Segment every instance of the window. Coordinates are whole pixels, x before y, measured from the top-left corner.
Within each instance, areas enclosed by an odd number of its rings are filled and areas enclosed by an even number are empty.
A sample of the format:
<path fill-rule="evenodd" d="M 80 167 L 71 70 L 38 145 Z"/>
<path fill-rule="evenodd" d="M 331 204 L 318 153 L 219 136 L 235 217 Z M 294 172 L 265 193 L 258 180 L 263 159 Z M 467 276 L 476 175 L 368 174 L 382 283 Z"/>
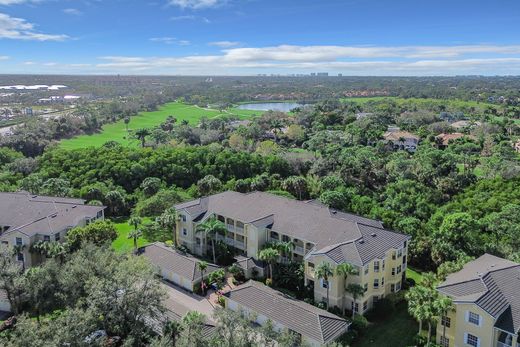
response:
<path fill-rule="evenodd" d="M 466 339 L 465 339 L 466 344 L 474 347 L 478 347 L 479 345 L 479 338 L 471 334 L 467 333 L 466 335 Z"/>
<path fill-rule="evenodd" d="M 443 347 L 449 347 L 449 338 L 442 336 L 440 338 L 440 346 Z"/>
<path fill-rule="evenodd" d="M 403 246 L 403 248 L 406 248 L 407 246 L 407 241 L 404 241 Z"/>
<path fill-rule="evenodd" d="M 395 291 L 398 292 L 401 288 L 401 282 L 397 282 L 395 286 Z"/>
<path fill-rule="evenodd" d="M 384 278 L 385 277 L 381 278 L 381 285 L 384 286 Z"/>
<path fill-rule="evenodd" d="M 24 257 L 23 253 L 18 253 L 17 256 L 17 260 L 22 262 L 24 261 Z"/>
<path fill-rule="evenodd" d="M 396 258 L 396 254 L 395 250 L 392 254 L 392 259 L 395 260 Z"/>
<path fill-rule="evenodd" d="M 197 237 L 196 239 L 196 243 L 197 245 L 201 245 L 201 239 Z"/>
<path fill-rule="evenodd" d="M 396 274 L 400 274 L 402 270 L 402 266 L 400 264 L 397 268 L 397 270 Z"/>
<path fill-rule="evenodd" d="M 185 228 L 184 227 L 182 232 L 185 237 L 187 234 L 187 229 Z"/>
<path fill-rule="evenodd" d="M 382 263 L 382 269 L 384 272 L 385 268 L 385 261 L 383 258 Z"/>
<path fill-rule="evenodd" d="M 327 281 L 323 279 L 321 279 L 321 284 L 322 288 L 328 288 L 328 281 Z"/>
<path fill-rule="evenodd" d="M 445 328 L 450 328 L 451 324 L 451 320 L 450 318 L 446 316 L 442 316 L 441 321 L 441 325 L 447 327 Z"/>
<path fill-rule="evenodd" d="M 363 311 L 366 311 L 368 307 L 368 301 L 365 301 L 363 304 Z"/>
<path fill-rule="evenodd" d="M 468 322 L 472 323 L 476 325 L 480 325 L 480 316 L 478 314 L 471 312 L 469 312 L 468 317 Z"/>
<path fill-rule="evenodd" d="M 379 287 L 379 281 L 378 279 L 374 279 L 374 281 L 373 285 L 374 289 L 378 289 Z"/>
<path fill-rule="evenodd" d="M 181 215 L 181 220 L 184 222 L 188 221 L 187 220 L 186 215 Z"/>
<path fill-rule="evenodd" d="M 44 235 L 43 238 L 44 243 L 45 242 L 49 242 L 50 240 L 50 236 L 48 235 Z"/>
<path fill-rule="evenodd" d="M 364 273 L 366 276 L 369 272 L 369 269 L 368 264 L 364 269 Z"/>
<path fill-rule="evenodd" d="M 352 302 L 351 307 L 351 309 L 352 311 L 357 313 L 359 310 L 359 304 L 357 303 Z"/>
<path fill-rule="evenodd" d="M 399 249 L 397 252 L 397 257 L 401 257 L 403 254 L 403 249 Z"/>
<path fill-rule="evenodd" d="M 286 235 L 282 235 L 282 241 L 285 242 L 289 242 L 291 241 L 290 237 Z"/>
<path fill-rule="evenodd" d="M 60 233 L 56 233 L 54 236 L 54 238 L 56 242 L 60 241 L 61 235 L 60 237 Z"/>
<path fill-rule="evenodd" d="M 368 289 L 368 283 L 365 283 L 364 286 L 364 291 L 366 292 Z"/>
<path fill-rule="evenodd" d="M 1 241 L 1 244 L 6 245 L 10 244 L 7 242 L 9 241 Z"/>
<path fill-rule="evenodd" d="M 16 237 L 16 245 L 21 246 L 19 245 L 23 245 L 23 241 L 22 238 L 18 237 Z"/>
<path fill-rule="evenodd" d="M 374 261 L 374 272 L 379 272 L 380 268 L 380 264 L 379 261 L 375 260 L 377 261 Z"/>
<path fill-rule="evenodd" d="M 395 285 L 393 284 L 391 284 L 391 292 L 395 292 Z"/>
<path fill-rule="evenodd" d="M 391 276 L 395 276 L 395 268 L 392 268 L 391 274 L 393 275 Z"/>

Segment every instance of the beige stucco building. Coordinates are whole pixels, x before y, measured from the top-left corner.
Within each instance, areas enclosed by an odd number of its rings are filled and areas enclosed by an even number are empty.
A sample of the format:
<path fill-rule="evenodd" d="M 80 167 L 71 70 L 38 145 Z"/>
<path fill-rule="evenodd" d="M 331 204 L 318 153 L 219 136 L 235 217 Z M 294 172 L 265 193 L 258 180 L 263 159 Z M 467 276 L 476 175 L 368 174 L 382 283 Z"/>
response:
<path fill-rule="evenodd" d="M 444 347 L 520 347 L 520 264 L 487 254 L 465 265 L 461 271 L 450 275 L 438 288 L 440 293 L 449 297 L 453 300 L 454 309 L 450 311 L 444 316 L 440 317 L 437 329 L 437 343 Z"/>
<path fill-rule="evenodd" d="M 269 242 L 290 242 L 294 245 L 291 254 L 280 258 L 279 262 L 295 261 L 305 263 L 305 282 L 314 285 L 315 301 L 323 301 L 326 296 L 326 287 L 329 287 L 330 306 L 336 306 L 342 309 L 363 313 L 373 307 L 373 303 L 389 294 L 400 290 L 407 265 L 407 255 L 409 236 L 385 229 L 381 222 L 331 209 L 315 201 L 298 201 L 263 192 L 255 192 L 246 194 L 229 191 L 174 206 L 178 212 L 177 241 L 199 256 L 205 253 L 210 243 L 196 231 L 196 227 L 213 216 L 227 225 L 228 234 L 217 237 L 232 247 L 236 254 L 255 258 L 264 245 Z M 339 276 L 332 276 L 327 282 L 315 277 L 314 270 L 321 262 L 328 262 L 334 267 L 342 263 L 352 264 L 358 270 L 358 274 L 349 276 L 347 284 Z M 365 288 L 365 294 L 354 303 L 352 297 L 345 287 L 350 283 L 357 283 Z"/>
<path fill-rule="evenodd" d="M 85 205 L 85 201 L 80 199 L 63 198 L 32 195 L 26 192 L 17 193 L 0 193 L 0 243 L 9 246 L 18 246 L 19 251 L 16 256 L 18 261 L 25 267 L 30 267 L 37 264 L 41 261 L 41 255 L 30 252 L 31 245 L 39 241 L 49 241 L 64 242 L 67 231 L 78 226 L 83 226 L 96 220 L 104 218 L 104 206 L 97 206 Z"/>

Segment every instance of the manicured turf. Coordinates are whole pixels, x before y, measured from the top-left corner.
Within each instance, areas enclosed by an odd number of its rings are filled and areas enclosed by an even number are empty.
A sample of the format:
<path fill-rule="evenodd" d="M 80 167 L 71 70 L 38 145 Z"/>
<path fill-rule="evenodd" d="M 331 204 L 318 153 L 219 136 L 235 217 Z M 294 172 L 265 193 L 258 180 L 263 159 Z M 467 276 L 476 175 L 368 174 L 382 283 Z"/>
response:
<path fill-rule="evenodd" d="M 133 228 L 133 226 L 128 225 L 127 219 L 115 224 L 118 234 L 117 239 L 113 241 L 112 246 L 116 251 L 121 253 L 126 252 L 132 251 L 134 247 L 133 244 L 133 239 L 127 237 L 129 233 Z M 138 239 L 138 247 L 144 246 L 149 243 L 147 240 L 142 237 Z M 143 218 L 142 224 L 149 222 L 151 220 L 148 218 Z"/>
<path fill-rule="evenodd" d="M 422 274 L 419 272 L 409 267 L 408 267 L 406 271 L 406 277 L 413 280 L 416 284 L 420 282 L 422 279 Z"/>
<path fill-rule="evenodd" d="M 369 326 L 356 340 L 352 345 L 352 347 L 379 347 L 383 346 L 388 347 L 397 347 L 414 346 L 414 338 L 418 331 L 418 324 L 407 312 L 406 304 L 402 302 L 396 309 L 391 316 L 384 320 L 369 325 Z"/>
<path fill-rule="evenodd" d="M 98 147 L 109 141 L 116 141 L 124 145 L 131 146 L 139 146 L 140 142 L 132 137 L 131 132 L 143 128 L 153 128 L 158 126 L 163 122 L 171 115 L 175 117 L 178 123 L 186 119 L 192 125 L 196 125 L 202 117 L 212 118 L 224 115 L 234 115 L 240 118 L 247 118 L 254 115 L 258 115 L 262 113 L 257 111 L 243 110 L 232 108 L 221 113 L 219 110 L 211 109 L 206 109 L 191 105 L 187 105 L 179 102 L 173 102 L 161 106 L 158 111 L 150 112 L 144 112 L 131 118 L 128 126 L 130 134 L 126 131 L 126 127 L 123 120 L 103 126 L 101 132 L 93 135 L 84 135 L 61 141 L 60 147 L 66 149 L 73 149 L 89 147 L 91 146 Z"/>

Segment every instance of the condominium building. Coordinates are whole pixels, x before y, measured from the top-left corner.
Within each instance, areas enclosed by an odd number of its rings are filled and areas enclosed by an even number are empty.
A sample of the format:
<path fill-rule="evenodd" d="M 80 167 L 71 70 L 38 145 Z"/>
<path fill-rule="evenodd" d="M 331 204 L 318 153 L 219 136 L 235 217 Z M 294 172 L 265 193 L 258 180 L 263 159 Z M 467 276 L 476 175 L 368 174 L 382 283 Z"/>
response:
<path fill-rule="evenodd" d="M 438 287 L 438 291 L 452 299 L 454 308 L 441 317 L 437 326 L 437 343 L 444 347 L 464 347 L 468 346 L 477 347 L 520 347 L 520 264 L 509 261 L 489 254 L 485 254 L 479 258 L 466 264 L 461 271 L 448 276 L 446 280 Z"/>
<path fill-rule="evenodd" d="M 247 257 L 255 258 L 267 242 L 290 242 L 293 246 L 292 253 L 280 258 L 280 262 L 296 261 L 305 263 L 305 282 L 314 286 L 315 301 L 325 301 L 327 286 L 329 290 L 330 306 L 336 306 L 342 309 L 353 310 L 362 313 L 371 308 L 375 302 L 389 294 L 400 290 L 407 265 L 407 246 L 410 236 L 384 229 L 381 222 L 331 209 L 315 201 L 299 201 L 264 192 L 242 193 L 229 191 L 174 206 L 178 212 L 177 241 L 189 249 L 193 254 L 204 255 L 211 244 L 197 230 L 197 226 L 212 217 L 216 218 L 224 223 L 228 231 L 226 235 L 217 235 L 217 239 L 221 240 L 233 248 L 235 253 Z M 316 277 L 315 270 L 322 262 L 329 262 L 333 268 L 342 263 L 349 263 L 357 270 L 357 274 L 348 277 L 346 283 L 342 277 L 334 275 L 325 281 Z M 357 283 L 365 289 L 364 295 L 354 301 L 352 296 L 346 289 L 350 283 Z"/>
<path fill-rule="evenodd" d="M 66 233 L 72 228 L 85 225 L 95 220 L 104 218 L 104 206 L 97 206 L 85 205 L 84 200 L 58 197 L 51 197 L 32 195 L 26 192 L 0 193 L 0 244 L 12 246 L 18 246 L 17 260 L 26 267 L 38 264 L 41 260 L 41 255 L 30 252 L 31 245 L 39 241 L 51 241 L 64 242 Z"/>

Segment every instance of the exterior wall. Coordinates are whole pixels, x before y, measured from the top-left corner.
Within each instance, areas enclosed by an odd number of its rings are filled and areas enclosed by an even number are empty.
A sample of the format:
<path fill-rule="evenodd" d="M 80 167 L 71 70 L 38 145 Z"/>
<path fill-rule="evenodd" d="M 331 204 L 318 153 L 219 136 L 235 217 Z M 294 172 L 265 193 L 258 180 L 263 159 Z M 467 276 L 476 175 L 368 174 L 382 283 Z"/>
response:
<path fill-rule="evenodd" d="M 465 342 L 465 334 L 469 333 L 479 338 L 480 346 L 484 347 L 488 346 L 492 347 L 496 346 L 496 342 L 498 338 L 497 330 L 494 327 L 495 319 L 476 305 L 471 303 L 460 303 L 455 305 L 455 310 L 448 313 L 448 316 L 451 320 L 451 327 L 446 329 L 446 336 L 449 340 L 449 346 L 462 347 L 468 346 Z M 481 320 L 478 326 L 467 321 L 467 312 L 470 311 L 479 315 Z M 437 342 L 440 343 L 441 336 L 443 336 L 443 327 L 439 322 L 437 326 Z"/>
<path fill-rule="evenodd" d="M 364 296 L 357 299 L 359 313 L 364 313 L 372 308 L 377 300 L 387 296 L 393 292 L 399 291 L 402 284 L 403 275 L 406 269 L 406 262 L 407 248 L 402 248 L 402 256 L 398 256 L 397 250 L 393 249 L 387 252 L 384 259 L 377 259 L 368 263 L 363 267 L 358 267 L 358 274 L 348 276 L 346 283 L 343 278 L 336 276 L 329 278 L 329 300 L 331 308 L 336 306 L 345 310 L 352 310 L 353 299 L 350 293 L 346 291 L 346 287 L 353 282 L 367 288 Z M 312 270 L 309 266 L 309 262 L 305 263 L 305 276 L 306 282 L 311 280 L 314 281 L 314 297 L 315 301 L 326 301 L 326 288 L 322 288 L 322 281 L 316 278 Z M 323 256 L 316 256 L 312 258 L 314 269 L 320 264 L 325 261 L 330 263 L 333 267 L 337 266 L 327 257 Z M 375 271 L 374 262 L 379 261 L 379 271 Z M 374 288 L 374 280 L 378 279 L 378 288 Z M 396 271 L 401 265 L 401 272 Z M 392 268 L 396 270 L 392 276 Z M 395 259 L 392 258 L 395 252 Z M 406 261 L 403 265 L 403 259 Z"/>
<path fill-rule="evenodd" d="M 242 312 L 243 316 L 248 316 L 252 321 L 258 324 L 263 326 L 269 319 L 265 316 L 258 313 L 230 299 L 225 297 L 226 302 L 225 306 L 226 308 L 236 312 Z M 317 341 L 303 336 L 301 337 L 303 344 L 314 347 L 325 346 Z M 272 322 L 274 329 L 278 331 L 282 331 L 287 328 L 283 325 L 273 320 Z"/>
<path fill-rule="evenodd" d="M 11 306 L 8 300 L 6 299 L 0 299 L 0 311 L 7 312 L 11 312 Z"/>
<path fill-rule="evenodd" d="M 195 283 L 188 279 L 180 276 L 170 271 L 165 270 L 159 267 L 158 272 L 161 277 L 187 290 L 191 292 L 193 292 L 195 284 L 197 283 Z"/>

